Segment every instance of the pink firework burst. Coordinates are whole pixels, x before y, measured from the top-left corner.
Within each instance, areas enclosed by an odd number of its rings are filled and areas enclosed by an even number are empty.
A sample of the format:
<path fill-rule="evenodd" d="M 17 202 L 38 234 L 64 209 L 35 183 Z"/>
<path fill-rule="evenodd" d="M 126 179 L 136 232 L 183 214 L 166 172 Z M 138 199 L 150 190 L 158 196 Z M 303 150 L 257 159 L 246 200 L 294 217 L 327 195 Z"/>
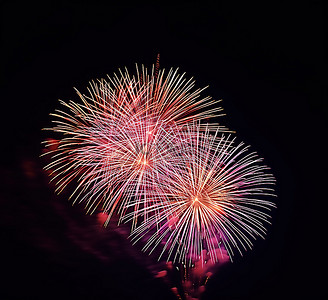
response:
<path fill-rule="evenodd" d="M 143 250 L 152 252 L 160 248 L 159 257 L 166 255 L 167 259 L 190 266 L 200 261 L 204 262 L 204 252 L 212 262 L 217 262 L 225 256 L 226 250 L 231 260 L 236 250 L 242 254 L 242 250 L 252 247 L 252 241 L 258 237 L 264 238 L 266 232 L 265 223 L 269 223 L 269 210 L 276 205 L 267 199 L 274 195 L 272 186 L 276 181 L 262 161 L 255 152 L 249 152 L 249 148 L 242 143 L 236 144 L 234 138 L 216 133 L 212 136 L 209 130 L 202 131 L 199 123 L 193 123 L 178 133 L 181 141 L 173 150 L 164 168 L 166 176 L 156 185 L 157 189 L 151 206 L 133 212 L 133 216 L 147 214 L 147 218 L 132 232 L 131 236 L 134 243 L 142 239 L 145 244 Z M 127 214 L 125 219 L 129 220 L 132 214 Z M 133 201 L 129 205 L 136 205 Z M 170 162 L 170 157 L 175 160 Z"/>
<path fill-rule="evenodd" d="M 172 149 L 180 143 L 176 133 L 180 131 L 183 126 L 192 120 L 201 120 L 219 116 L 222 109 L 218 106 L 218 101 L 214 101 L 209 97 L 201 98 L 202 89 L 195 89 L 193 79 L 188 80 L 176 70 L 171 69 L 167 74 L 164 69 L 159 71 L 153 68 L 150 74 L 146 68 L 137 69 L 136 75 L 131 76 L 127 70 L 106 80 L 102 79 L 96 82 L 90 82 L 89 95 L 83 95 L 77 91 L 81 99 L 80 103 L 71 101 L 67 103 L 60 101 L 65 110 L 58 110 L 53 114 L 55 126 L 48 129 L 61 137 L 44 142 L 49 150 L 46 154 L 50 155 L 52 160 L 46 167 L 57 187 L 58 194 L 74 180 L 76 186 L 70 197 L 76 202 L 84 202 L 88 212 L 92 213 L 99 207 L 110 216 L 116 211 L 122 218 L 133 200 L 134 206 L 133 211 L 138 212 L 142 205 L 144 219 L 147 219 L 147 208 L 153 205 L 154 198 L 159 202 L 159 195 L 154 195 L 155 187 L 159 182 L 165 181 L 166 176 L 167 162 L 173 163 L 177 157 L 172 157 Z M 137 216 L 132 211 L 134 225 Z M 222 126 L 219 130 L 226 130 Z M 217 126 L 214 122 L 211 126 Z"/>

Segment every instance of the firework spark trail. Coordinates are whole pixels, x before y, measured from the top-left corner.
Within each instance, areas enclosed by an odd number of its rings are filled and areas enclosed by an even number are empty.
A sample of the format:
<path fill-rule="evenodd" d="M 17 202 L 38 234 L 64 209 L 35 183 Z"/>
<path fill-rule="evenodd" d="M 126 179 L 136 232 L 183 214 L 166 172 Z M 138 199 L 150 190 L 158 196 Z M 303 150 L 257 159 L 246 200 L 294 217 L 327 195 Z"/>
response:
<path fill-rule="evenodd" d="M 202 89 L 194 89 L 194 81 L 185 79 L 184 74 L 180 75 L 177 70 L 172 69 L 167 73 L 163 70 L 159 70 L 155 82 L 154 67 L 150 73 L 143 67 L 137 70 L 137 76 L 131 76 L 127 70 L 123 74 L 121 70 L 111 78 L 90 82 L 89 95 L 83 95 L 77 91 L 82 103 L 60 101 L 65 110 L 57 110 L 53 115 L 55 125 L 50 130 L 60 135 L 59 143 L 56 147 L 53 140 L 44 143 L 49 149 L 56 148 L 47 152 L 53 159 L 45 169 L 51 171 L 52 181 L 56 182 L 58 194 L 72 182 L 76 182 L 76 188 L 69 198 L 74 198 L 74 202 L 84 202 L 89 213 L 93 213 L 99 206 L 111 216 L 114 211 L 123 216 L 132 199 L 134 200 L 134 209 L 137 213 L 141 207 L 145 210 L 144 218 L 147 218 L 147 208 L 152 205 L 153 198 L 158 202 L 160 198 L 164 201 L 167 197 L 154 195 L 153 186 L 160 182 L 166 177 L 164 168 L 168 160 L 174 165 L 179 163 L 171 155 L 171 149 L 179 144 L 175 132 L 180 131 L 183 125 L 193 120 L 201 120 L 219 116 L 222 109 L 218 106 L 218 101 L 213 100 L 209 97 L 201 98 Z M 219 130 L 226 130 L 222 126 Z"/>
<path fill-rule="evenodd" d="M 265 198 L 275 195 L 271 186 L 276 182 L 274 178 L 255 152 L 249 152 L 248 147 L 242 143 L 235 145 L 235 137 L 220 135 L 218 131 L 212 136 L 207 129 L 204 133 L 200 128 L 199 123 L 194 123 L 178 133 L 182 142 L 174 149 L 165 166 L 167 176 L 163 177 L 157 185 L 158 190 L 151 206 L 139 209 L 137 214 L 141 216 L 147 212 L 148 217 L 131 234 L 132 240 L 136 242 L 146 237 L 143 250 L 152 252 L 161 245 L 160 258 L 166 253 L 168 260 L 173 259 L 173 261 L 190 265 L 199 260 L 202 250 L 206 249 L 212 261 L 219 261 L 217 249 L 226 249 L 231 259 L 235 249 L 242 254 L 243 249 L 252 248 L 252 240 L 259 236 L 263 238 L 266 232 L 264 224 L 269 222 L 270 217 L 267 211 L 276 206 Z M 169 161 L 170 157 L 178 157 L 181 163 L 176 164 L 177 158 L 171 165 Z M 129 220 L 131 215 L 127 214 L 124 219 Z M 132 200 L 130 205 L 134 205 Z"/>

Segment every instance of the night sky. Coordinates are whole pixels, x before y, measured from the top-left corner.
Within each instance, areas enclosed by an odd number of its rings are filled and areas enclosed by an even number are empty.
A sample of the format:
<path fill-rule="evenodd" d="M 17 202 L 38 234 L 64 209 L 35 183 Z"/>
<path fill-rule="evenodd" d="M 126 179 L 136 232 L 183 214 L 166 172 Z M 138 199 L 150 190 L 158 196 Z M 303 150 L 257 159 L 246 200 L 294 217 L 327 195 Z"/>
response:
<path fill-rule="evenodd" d="M 142 5 L 136 1 L 132 4 L 99 5 L 94 1 L 51 1 L 35 3 L 28 1 L 1 1 L 1 167 L 0 214 L 1 236 L 1 299 L 175 299 L 168 285 L 152 275 L 163 267 L 152 263 L 152 258 L 143 254 L 127 240 L 127 229 L 111 225 L 106 229 L 102 228 L 96 216 L 86 215 L 82 205 L 72 206 L 67 200 L 69 192 L 56 196 L 42 168 L 45 162 L 39 156 L 42 150 L 41 143 L 49 135 L 40 129 L 50 126 L 50 113 L 60 106 L 57 100 L 78 100 L 73 87 L 85 93 L 89 80 L 111 75 L 119 68 L 127 67 L 134 70 L 134 63 L 152 66 L 159 52 L 161 68 L 178 67 L 196 80 L 197 87 L 210 86 L 203 94 L 223 100 L 222 105 L 226 114 L 219 122 L 236 131 L 239 138 L 252 146 L 272 169 L 277 181 L 277 205 L 266 240 L 255 241 L 255 249 L 222 268 L 210 279 L 202 299 L 297 299 L 301 294 L 315 300 L 320 287 L 318 277 L 322 258 L 317 251 L 326 242 L 317 235 L 317 217 L 325 199 L 320 192 L 323 179 L 324 146 L 327 112 L 326 73 L 324 20 L 326 16 L 324 6 L 320 0 L 290 4 L 264 1 L 260 4 L 212 1 L 210 5 L 187 3 Z"/>

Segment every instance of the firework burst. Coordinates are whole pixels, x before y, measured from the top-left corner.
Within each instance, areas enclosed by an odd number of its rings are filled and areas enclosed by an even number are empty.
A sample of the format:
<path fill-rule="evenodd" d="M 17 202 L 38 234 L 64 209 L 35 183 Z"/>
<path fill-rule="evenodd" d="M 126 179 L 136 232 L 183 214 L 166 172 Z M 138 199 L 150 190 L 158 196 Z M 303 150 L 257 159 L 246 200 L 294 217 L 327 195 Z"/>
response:
<path fill-rule="evenodd" d="M 118 216 L 119 224 L 123 221 L 131 224 L 131 238 L 134 243 L 143 242 L 143 251 L 154 252 L 167 260 L 167 270 L 162 270 L 155 276 L 163 278 L 177 269 L 182 275 L 182 294 L 188 299 L 197 299 L 204 292 L 206 283 L 217 265 L 231 260 L 236 252 L 242 253 L 252 246 L 255 239 L 266 235 L 266 224 L 270 222 L 270 209 L 276 206 L 270 200 L 274 193 L 272 186 L 275 182 L 274 177 L 255 152 L 250 152 L 248 146 L 236 142 L 226 128 L 214 123 L 203 123 L 221 115 L 220 102 L 200 95 L 204 89 L 196 89 L 192 78 L 188 80 L 176 70 L 159 70 L 158 62 L 149 72 L 143 65 L 133 76 L 126 70 L 106 79 L 91 82 L 88 88 L 88 96 L 77 91 L 81 101 L 61 102 L 63 109 L 52 114 L 54 126 L 49 129 L 55 136 L 45 142 L 46 149 L 45 154 L 51 159 L 46 168 L 56 185 L 56 191 L 60 193 L 70 185 L 74 187 L 70 197 L 75 202 L 84 203 L 88 213 L 92 213 L 98 209 L 102 212 L 101 219 L 106 226 L 114 213 Z M 171 288 L 178 299 L 182 299 L 177 285 Z"/>
<path fill-rule="evenodd" d="M 138 212 L 141 204 L 144 211 L 144 218 L 147 218 L 147 207 L 152 206 L 154 198 L 158 202 L 160 197 L 154 194 L 154 186 L 164 180 L 167 162 L 173 163 L 175 158 L 171 154 L 171 149 L 177 146 L 180 142 L 177 138 L 177 134 L 183 126 L 192 120 L 201 120 L 219 116 L 222 109 L 218 106 L 218 101 L 214 101 L 209 97 L 201 98 L 202 89 L 195 89 L 193 79 L 188 80 L 176 70 L 171 69 L 167 74 L 164 70 L 153 70 L 149 73 L 147 68 L 137 68 L 136 75 L 131 76 L 127 70 L 106 80 L 102 79 L 96 82 L 91 82 L 88 90 L 90 95 L 83 95 L 77 91 L 82 102 L 78 103 L 71 101 L 67 103 L 60 101 L 65 109 L 57 111 L 53 114 L 55 126 L 49 129 L 61 137 L 44 142 L 49 150 L 46 154 L 50 155 L 52 160 L 46 168 L 50 173 L 59 193 L 73 181 L 77 185 L 70 197 L 76 202 L 84 202 L 88 212 L 92 213 L 99 207 L 110 216 L 115 212 L 123 217 L 132 199 L 134 203 L 134 211 Z M 222 126 L 219 130 L 226 130 Z M 211 126 L 217 126 L 214 122 Z"/>
<path fill-rule="evenodd" d="M 222 250 L 226 249 L 231 259 L 235 249 L 242 254 L 242 250 L 252 247 L 252 241 L 259 236 L 263 238 L 266 232 L 264 224 L 269 222 L 268 210 L 276 205 L 266 199 L 274 194 L 271 186 L 275 183 L 274 178 L 255 152 L 249 152 L 249 148 L 242 143 L 236 144 L 235 137 L 220 135 L 218 131 L 212 136 L 209 130 L 202 131 L 198 122 L 190 125 L 185 125 L 186 129 L 179 132 L 181 142 L 172 151 L 165 168 L 165 175 L 156 186 L 157 189 L 151 206 L 137 210 L 132 213 L 142 216 L 146 213 L 149 217 L 133 231 L 131 235 L 133 241 L 144 240 L 145 244 L 143 250 L 152 252 L 160 247 L 160 257 L 166 253 L 167 259 L 176 262 L 192 265 L 197 261 L 204 261 L 201 257 L 204 249 L 212 261 L 218 261 L 222 255 Z M 170 162 L 170 157 L 175 157 L 174 161 Z M 127 221 L 131 215 L 127 214 Z M 133 200 L 130 205 L 134 205 Z"/>

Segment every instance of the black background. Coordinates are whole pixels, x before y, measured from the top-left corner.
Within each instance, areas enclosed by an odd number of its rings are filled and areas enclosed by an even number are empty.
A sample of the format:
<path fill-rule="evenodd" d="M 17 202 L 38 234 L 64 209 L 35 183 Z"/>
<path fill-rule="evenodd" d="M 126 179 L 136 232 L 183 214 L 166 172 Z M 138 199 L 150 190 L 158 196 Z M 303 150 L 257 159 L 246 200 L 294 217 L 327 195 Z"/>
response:
<path fill-rule="evenodd" d="M 326 78 L 322 75 L 326 69 L 324 20 L 326 16 L 324 5 L 319 1 L 301 2 L 267 2 L 257 3 L 226 1 L 222 4 L 215 1 L 211 4 L 194 3 L 157 4 L 99 4 L 95 2 L 65 1 L 30 2 L 2 1 L 1 6 L 1 198 L 1 282 L 0 299 L 174 299 L 167 286 L 151 274 L 151 263 L 128 243 L 118 231 L 100 229 L 95 216 L 85 216 L 82 206 L 72 206 L 66 201 L 67 194 L 57 197 L 42 170 L 41 149 L 40 142 L 48 136 L 40 129 L 50 125 L 49 113 L 59 106 L 57 99 L 77 99 L 73 86 L 84 92 L 89 80 L 109 75 L 125 66 L 132 70 L 135 63 L 151 66 L 160 52 L 162 68 L 179 67 L 181 71 L 195 77 L 198 87 L 209 85 L 206 93 L 217 99 L 223 99 L 222 105 L 227 116 L 220 121 L 237 132 L 239 138 L 252 146 L 272 169 L 277 179 L 277 209 L 273 213 L 273 224 L 269 229 L 267 240 L 255 242 L 255 249 L 217 273 L 209 282 L 203 299 L 274 299 L 296 298 L 302 294 L 316 300 L 320 285 L 318 278 L 322 257 L 317 253 L 326 241 L 317 237 L 316 219 L 325 199 L 319 192 L 323 185 L 320 179 L 323 175 L 325 131 L 327 112 Z"/>

